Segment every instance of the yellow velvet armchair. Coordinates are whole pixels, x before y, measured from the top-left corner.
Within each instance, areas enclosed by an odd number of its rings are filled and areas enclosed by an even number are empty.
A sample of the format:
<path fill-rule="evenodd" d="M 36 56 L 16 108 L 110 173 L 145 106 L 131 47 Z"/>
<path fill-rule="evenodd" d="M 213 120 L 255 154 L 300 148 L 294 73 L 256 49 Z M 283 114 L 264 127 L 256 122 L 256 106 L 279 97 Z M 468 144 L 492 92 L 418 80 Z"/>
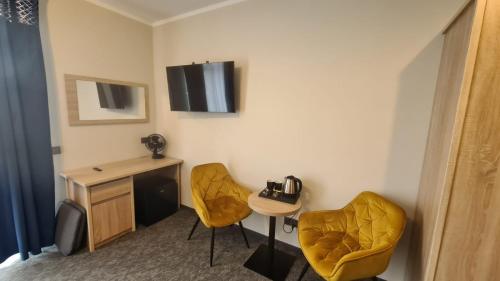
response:
<path fill-rule="evenodd" d="M 250 215 L 252 211 L 248 206 L 247 202 L 250 191 L 238 184 L 232 179 L 224 165 L 220 163 L 211 163 L 193 167 L 191 175 L 191 183 L 193 204 L 198 217 L 189 235 L 188 240 L 190 240 L 200 220 L 201 220 L 206 227 L 212 229 L 210 253 L 210 267 L 213 263 L 213 254 L 215 234 L 215 228 L 218 228 L 232 225 L 238 222 L 247 247 L 249 248 L 249 244 L 241 221 Z"/>
<path fill-rule="evenodd" d="M 347 281 L 368 278 L 373 278 L 386 270 L 393 252 L 405 228 L 406 216 L 402 208 L 381 196 L 371 192 L 363 192 L 345 207 L 339 210 L 305 212 L 299 217 L 298 230 L 298 237 L 301 248 L 308 262 L 301 273 L 299 280 L 303 277 L 310 265 L 316 272 L 326 280 L 333 281 Z"/>

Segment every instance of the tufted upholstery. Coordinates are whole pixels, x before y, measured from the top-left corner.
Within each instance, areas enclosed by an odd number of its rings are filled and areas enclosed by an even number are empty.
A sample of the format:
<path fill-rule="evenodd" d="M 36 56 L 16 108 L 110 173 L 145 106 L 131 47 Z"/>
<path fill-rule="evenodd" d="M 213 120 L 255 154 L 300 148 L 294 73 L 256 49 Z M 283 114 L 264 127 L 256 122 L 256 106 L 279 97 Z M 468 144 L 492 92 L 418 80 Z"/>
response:
<path fill-rule="evenodd" d="M 394 249 L 404 230 L 406 218 L 404 210 L 388 200 L 372 192 L 363 192 L 344 208 L 339 210 L 306 212 L 300 215 L 298 229 L 299 241 L 304 254 L 313 269 L 326 280 L 344 281 L 366 278 L 378 275 L 386 269 Z"/>
<path fill-rule="evenodd" d="M 239 185 L 232 179 L 224 165 L 220 163 L 211 163 L 197 166 L 192 169 L 191 180 L 192 194 L 194 207 L 202 222 L 208 227 L 221 227 L 230 225 L 240 221 L 247 217 L 251 214 L 251 210 L 247 204 L 247 200 L 250 193 L 247 189 Z"/>

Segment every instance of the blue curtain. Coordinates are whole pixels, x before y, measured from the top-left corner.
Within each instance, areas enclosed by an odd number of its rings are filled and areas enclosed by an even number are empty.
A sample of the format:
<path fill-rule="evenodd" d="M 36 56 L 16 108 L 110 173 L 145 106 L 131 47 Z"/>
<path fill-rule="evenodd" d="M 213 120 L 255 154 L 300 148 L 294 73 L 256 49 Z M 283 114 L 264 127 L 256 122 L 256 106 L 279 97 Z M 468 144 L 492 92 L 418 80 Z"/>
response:
<path fill-rule="evenodd" d="M 47 90 L 39 30 L 37 24 L 31 25 L 6 18 L 4 10 L 3 17 L 0 12 L 0 263 L 13 254 L 20 253 L 23 259 L 28 259 L 29 253 L 36 254 L 41 253 L 41 248 L 53 244 L 55 219 L 54 212 L 54 176 L 51 150 Z"/>

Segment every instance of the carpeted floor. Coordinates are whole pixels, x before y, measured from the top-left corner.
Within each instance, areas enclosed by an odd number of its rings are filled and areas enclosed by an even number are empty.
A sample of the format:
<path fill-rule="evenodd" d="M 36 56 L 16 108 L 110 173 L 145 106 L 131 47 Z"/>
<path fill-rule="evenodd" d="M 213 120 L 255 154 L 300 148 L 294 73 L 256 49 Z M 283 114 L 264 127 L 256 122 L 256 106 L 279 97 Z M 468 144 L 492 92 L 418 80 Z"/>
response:
<path fill-rule="evenodd" d="M 210 268 L 209 263 L 210 232 L 201 223 L 190 241 L 186 240 L 190 230 L 196 218 L 196 214 L 191 209 L 181 208 L 177 213 L 156 224 L 146 228 L 142 228 L 133 233 L 128 234 L 91 254 L 84 250 L 74 255 L 65 257 L 58 253 L 55 248 L 49 248 L 42 254 L 32 257 L 26 261 L 18 261 L 11 265 L 0 270 L 0 280 L 4 281 L 29 280 L 75 280 L 79 281 L 94 280 L 220 280 L 228 281 L 233 280 L 237 281 L 252 280 L 269 280 L 242 266 L 261 243 L 266 243 L 265 237 L 249 231 L 247 233 L 251 248 L 247 250 L 238 227 L 229 227 L 216 230 L 216 235 L 214 255 L 214 266 Z M 305 261 L 299 250 L 286 244 L 277 242 L 276 247 L 298 257 L 286 280 L 297 280 Z M 322 280 L 310 269 L 303 280 Z"/>

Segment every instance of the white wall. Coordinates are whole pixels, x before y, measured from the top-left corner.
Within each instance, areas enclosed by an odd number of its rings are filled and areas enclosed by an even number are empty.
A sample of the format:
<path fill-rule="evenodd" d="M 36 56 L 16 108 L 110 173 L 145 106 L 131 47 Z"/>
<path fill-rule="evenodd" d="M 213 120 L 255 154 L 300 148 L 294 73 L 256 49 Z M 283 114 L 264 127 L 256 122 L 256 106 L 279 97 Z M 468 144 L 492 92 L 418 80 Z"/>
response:
<path fill-rule="evenodd" d="M 72 74 L 117 80 L 144 83 L 149 85 L 150 104 L 154 103 L 152 30 L 149 26 L 127 18 L 82 0 L 46 0 L 41 2 L 41 29 L 47 75 L 51 115 L 52 139 L 53 145 L 62 145 L 62 155 L 54 157 L 56 174 L 58 171 L 141 156 L 149 153 L 140 142 L 140 137 L 153 133 L 155 129 L 154 108 L 151 113 L 151 122 L 144 124 L 132 124 L 89 126 L 69 126 L 67 112 L 64 74 Z M 62 180 L 56 175 L 56 202 L 66 197 Z"/>
<path fill-rule="evenodd" d="M 256 190 L 263 188 L 267 179 L 280 179 L 292 173 L 305 183 L 304 210 L 333 209 L 342 207 L 363 190 L 373 190 L 404 206 L 411 221 L 413 215 L 442 43 L 440 31 L 464 2 L 460 0 L 433 1 L 359 0 L 252 0 L 154 28 L 154 71 L 157 94 L 157 130 L 166 135 L 169 143 L 168 155 L 183 159 L 183 204 L 192 205 L 190 194 L 190 169 L 197 164 L 219 161 L 225 163 L 236 180 Z M 164 66 L 207 61 L 232 60 L 236 62 L 240 93 L 238 114 L 179 113 L 170 111 Z M 384 277 L 389 280 L 403 280 L 407 253 L 406 236 Z M 266 217 L 255 214 L 245 221 L 249 228 L 265 234 L 269 225 Z M 276 236 L 280 240 L 297 245 L 296 233 L 286 234 L 280 231 Z"/>

